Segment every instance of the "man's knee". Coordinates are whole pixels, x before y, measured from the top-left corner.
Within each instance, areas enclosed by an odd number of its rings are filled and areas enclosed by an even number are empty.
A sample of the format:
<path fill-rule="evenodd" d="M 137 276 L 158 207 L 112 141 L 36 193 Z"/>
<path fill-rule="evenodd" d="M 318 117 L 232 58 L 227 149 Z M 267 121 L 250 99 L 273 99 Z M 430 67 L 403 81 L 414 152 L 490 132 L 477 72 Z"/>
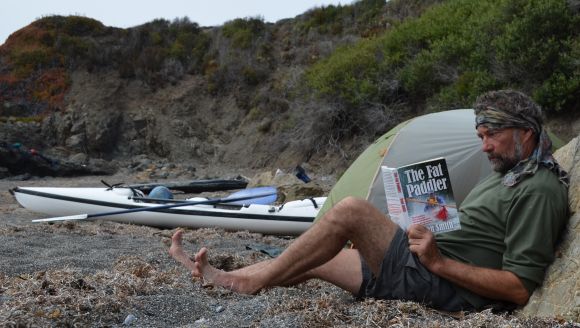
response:
<path fill-rule="evenodd" d="M 350 196 L 347 196 L 336 204 L 335 207 L 336 207 L 343 211 L 348 211 L 358 213 L 363 213 L 367 210 L 369 206 L 372 206 L 372 204 L 365 200 L 358 198 Z"/>
<path fill-rule="evenodd" d="M 365 200 L 350 196 L 348 196 L 337 203 L 328 214 L 323 218 L 332 222 L 332 224 L 347 227 L 353 224 L 360 224 L 361 220 L 367 220 L 369 211 L 372 209 L 372 204 Z"/>

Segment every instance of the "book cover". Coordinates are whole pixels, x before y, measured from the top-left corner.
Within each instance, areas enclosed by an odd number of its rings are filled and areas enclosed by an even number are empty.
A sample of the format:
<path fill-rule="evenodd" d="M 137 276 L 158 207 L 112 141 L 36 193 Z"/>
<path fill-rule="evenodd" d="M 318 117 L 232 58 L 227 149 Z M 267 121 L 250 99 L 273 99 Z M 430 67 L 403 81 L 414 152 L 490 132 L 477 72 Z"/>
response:
<path fill-rule="evenodd" d="M 461 228 L 448 170 L 444 157 L 430 160 L 411 164 L 396 168 L 392 168 L 385 166 L 381 166 L 387 204 L 388 213 L 392 220 L 406 230 L 412 224 L 421 224 L 425 226 L 435 234 L 459 229 Z"/>

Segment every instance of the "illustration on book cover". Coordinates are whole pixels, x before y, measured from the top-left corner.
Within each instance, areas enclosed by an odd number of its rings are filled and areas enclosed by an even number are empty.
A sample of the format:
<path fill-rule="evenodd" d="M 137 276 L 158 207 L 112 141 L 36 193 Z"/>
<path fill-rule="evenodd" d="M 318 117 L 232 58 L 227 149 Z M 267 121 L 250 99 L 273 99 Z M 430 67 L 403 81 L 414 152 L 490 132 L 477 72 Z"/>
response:
<path fill-rule="evenodd" d="M 444 157 L 430 160 L 411 164 L 396 168 L 392 168 L 385 166 L 381 167 L 386 196 L 388 213 L 392 220 L 398 224 L 405 230 L 412 224 L 423 224 L 434 233 L 438 233 L 461 229 L 456 204 L 454 198 L 451 183 L 447 166 Z"/>

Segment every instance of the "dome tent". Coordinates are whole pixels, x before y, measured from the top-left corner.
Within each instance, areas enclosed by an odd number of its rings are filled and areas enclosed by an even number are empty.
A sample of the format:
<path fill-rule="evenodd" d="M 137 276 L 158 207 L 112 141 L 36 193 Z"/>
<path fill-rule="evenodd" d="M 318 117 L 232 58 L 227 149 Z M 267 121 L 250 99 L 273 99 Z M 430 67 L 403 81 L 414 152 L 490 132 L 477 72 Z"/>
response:
<path fill-rule="evenodd" d="M 411 119 L 400 124 L 380 137 L 361 154 L 345 172 L 330 192 L 324 205 L 317 215 L 317 219 L 338 202 L 348 196 L 352 196 L 368 200 L 384 213 L 387 213 L 386 199 L 380 169 L 382 165 L 395 167 L 440 157 L 445 157 L 447 164 L 454 196 L 458 206 L 474 186 L 490 174 L 491 170 L 486 154 L 481 151 L 481 142 L 476 134 L 475 126 L 475 115 L 473 109 L 459 109 L 428 114 Z"/>

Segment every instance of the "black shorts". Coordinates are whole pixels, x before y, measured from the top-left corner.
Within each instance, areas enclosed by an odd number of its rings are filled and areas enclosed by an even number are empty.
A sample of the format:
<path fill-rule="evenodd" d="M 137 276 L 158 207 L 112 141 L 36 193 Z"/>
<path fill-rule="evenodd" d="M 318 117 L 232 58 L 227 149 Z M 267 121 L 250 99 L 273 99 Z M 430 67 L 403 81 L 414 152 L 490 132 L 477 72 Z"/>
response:
<path fill-rule="evenodd" d="M 394 237 L 392 242 L 383 259 L 378 277 L 374 277 L 370 269 L 361 256 L 361 261 L 363 278 L 358 297 L 370 297 L 380 299 L 393 299 L 418 302 L 434 308 L 446 311 L 473 311 L 473 306 L 458 295 L 452 283 L 432 273 L 423 266 L 415 254 L 411 253 L 406 233 L 400 227 Z"/>

